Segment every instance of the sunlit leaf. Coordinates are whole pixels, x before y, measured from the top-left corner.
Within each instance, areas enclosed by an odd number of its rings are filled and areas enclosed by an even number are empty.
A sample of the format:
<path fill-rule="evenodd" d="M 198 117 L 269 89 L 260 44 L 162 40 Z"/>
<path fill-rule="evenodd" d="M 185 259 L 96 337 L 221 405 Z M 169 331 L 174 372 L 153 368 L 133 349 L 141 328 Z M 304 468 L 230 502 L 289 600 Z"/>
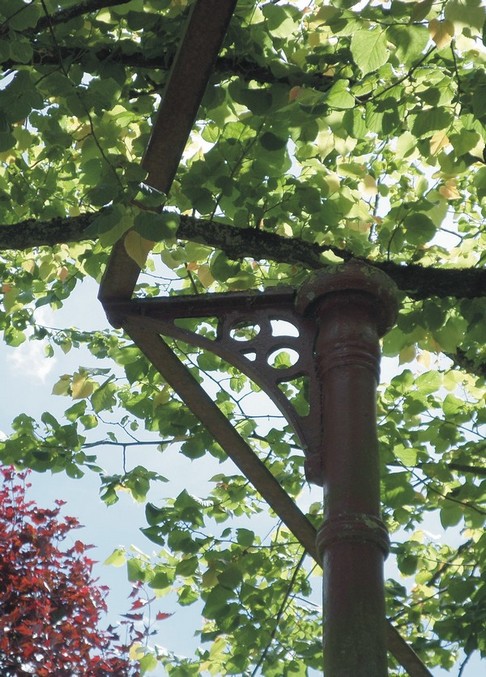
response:
<path fill-rule="evenodd" d="M 430 36 L 433 41 L 440 50 L 448 46 L 451 42 L 454 35 L 454 24 L 449 20 L 444 20 L 432 19 L 429 23 L 428 27 Z"/>
<path fill-rule="evenodd" d="M 353 33 L 351 41 L 351 51 L 354 61 L 364 75 L 380 68 L 386 62 L 388 57 L 387 40 L 385 32 L 378 28 L 371 30 L 359 30 Z"/>
<path fill-rule="evenodd" d="M 124 242 L 125 248 L 129 256 L 141 267 L 145 266 L 146 259 L 154 244 L 152 240 L 147 240 L 134 230 L 130 230 L 124 237 Z"/>

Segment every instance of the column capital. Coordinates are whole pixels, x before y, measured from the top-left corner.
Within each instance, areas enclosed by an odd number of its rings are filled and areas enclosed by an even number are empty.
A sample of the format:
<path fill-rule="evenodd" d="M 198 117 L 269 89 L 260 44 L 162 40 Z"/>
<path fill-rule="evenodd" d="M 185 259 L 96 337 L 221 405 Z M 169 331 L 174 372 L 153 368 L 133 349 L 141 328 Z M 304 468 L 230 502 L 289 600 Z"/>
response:
<path fill-rule="evenodd" d="M 395 322 L 398 309 L 397 288 L 394 282 L 381 270 L 357 260 L 352 260 L 346 263 L 335 266 L 330 266 L 311 275 L 299 288 L 296 295 L 295 306 L 297 311 L 303 316 L 318 313 L 317 308 L 325 298 L 333 295 L 334 300 L 338 300 L 337 294 L 342 294 L 346 292 L 354 292 L 368 295 L 373 302 L 374 307 L 378 333 L 380 337 L 392 328 Z"/>

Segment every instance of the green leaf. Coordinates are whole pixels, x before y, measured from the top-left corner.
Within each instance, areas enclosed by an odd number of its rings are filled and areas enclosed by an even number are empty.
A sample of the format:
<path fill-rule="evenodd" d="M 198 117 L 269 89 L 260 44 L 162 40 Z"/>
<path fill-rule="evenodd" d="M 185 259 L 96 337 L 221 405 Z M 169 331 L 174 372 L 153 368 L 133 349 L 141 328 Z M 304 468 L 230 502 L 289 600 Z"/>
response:
<path fill-rule="evenodd" d="M 185 585 L 178 590 L 178 603 L 182 606 L 186 606 L 192 604 L 197 601 L 199 597 L 198 592 L 189 585 Z"/>
<path fill-rule="evenodd" d="M 119 191 L 119 186 L 113 181 L 104 181 L 92 188 L 89 192 L 89 200 L 94 206 L 103 207 L 109 204 L 117 198 Z"/>
<path fill-rule="evenodd" d="M 97 427 L 99 422 L 97 417 L 93 415 L 84 415 L 79 418 L 80 422 L 86 430 L 88 430 Z"/>
<path fill-rule="evenodd" d="M 126 209 L 121 205 L 114 204 L 104 209 L 93 221 L 85 231 L 88 237 L 94 235 L 98 236 L 103 246 L 109 246 L 118 240 L 133 224 L 133 217 L 130 211 Z"/>
<path fill-rule="evenodd" d="M 193 540 L 188 532 L 177 528 L 170 530 L 167 541 L 169 547 L 176 552 L 191 554 L 198 552 L 199 548 L 198 543 Z"/>
<path fill-rule="evenodd" d="M 431 10 L 433 4 L 433 0 L 423 0 L 415 4 L 413 8 L 411 17 L 413 21 L 419 22 L 424 20 L 427 16 Z"/>
<path fill-rule="evenodd" d="M 142 561 L 135 557 L 130 557 L 126 562 L 127 566 L 127 570 L 128 580 L 131 582 L 145 581 L 145 566 Z"/>
<path fill-rule="evenodd" d="M 166 571 L 157 571 L 155 574 L 148 582 L 148 586 L 156 590 L 163 590 L 171 586 L 172 581 Z"/>
<path fill-rule="evenodd" d="M 239 566 L 234 564 L 232 565 L 226 566 L 222 572 L 218 574 L 218 580 L 221 585 L 231 590 L 238 588 L 241 583 L 243 579 L 242 571 Z"/>
<path fill-rule="evenodd" d="M 297 27 L 296 23 L 291 15 L 291 6 L 283 7 L 268 3 L 262 6 L 263 15 L 265 16 L 267 25 L 273 36 L 279 38 L 288 38 Z"/>
<path fill-rule="evenodd" d="M 145 514 L 148 524 L 152 526 L 156 525 L 165 520 L 167 516 L 167 507 L 157 508 L 154 504 L 150 502 L 146 504 L 145 510 Z"/>
<path fill-rule="evenodd" d="M 7 117 L 5 113 L 0 113 L 0 134 L 8 133 L 10 130 L 10 126 L 8 122 Z"/>
<path fill-rule="evenodd" d="M 394 452 L 397 458 L 406 466 L 415 466 L 417 461 L 417 450 L 410 448 L 405 447 L 399 444 L 394 448 Z"/>
<path fill-rule="evenodd" d="M 124 548 L 116 548 L 113 552 L 104 562 L 105 565 L 111 565 L 116 567 L 120 567 L 124 565 L 126 561 L 126 554 Z"/>
<path fill-rule="evenodd" d="M 140 531 L 151 541 L 156 544 L 160 546 L 164 546 L 166 541 L 165 537 L 162 534 L 161 529 L 157 526 L 150 527 L 140 528 Z"/>
<path fill-rule="evenodd" d="M 82 400 L 77 402 L 67 409 L 64 413 L 67 419 L 72 422 L 76 421 L 82 417 L 85 413 L 87 405 L 86 400 Z M 60 394 L 65 394 L 64 392 Z"/>
<path fill-rule="evenodd" d="M 473 183 L 476 189 L 477 193 L 479 199 L 483 199 L 486 195 L 486 167 L 481 167 L 475 175 L 473 179 Z"/>
<path fill-rule="evenodd" d="M 105 209 L 97 216 L 93 220 L 86 230 L 87 236 L 96 236 L 109 231 L 118 226 L 123 217 L 123 211 L 122 206 L 114 205 Z"/>
<path fill-rule="evenodd" d="M 25 31 L 26 29 L 35 27 L 41 15 L 41 9 L 35 2 L 31 2 L 23 6 L 20 12 L 19 10 L 11 16 L 8 21 L 8 26 L 16 31 Z"/>
<path fill-rule="evenodd" d="M 404 225 L 408 241 L 415 245 L 420 245 L 424 244 L 433 238 L 437 230 L 432 220 L 426 215 L 422 213 L 417 213 L 415 214 L 411 214 L 405 218 Z"/>
<path fill-rule="evenodd" d="M 9 132 L 0 132 L 0 152 L 4 152 L 9 150 L 16 145 L 16 140 L 13 134 Z"/>
<path fill-rule="evenodd" d="M 51 414 L 48 412 L 44 412 L 41 417 L 41 419 L 45 424 L 53 429 L 59 428 L 59 423 L 55 417 Z"/>
<path fill-rule="evenodd" d="M 392 25 L 387 28 L 386 33 L 387 38 L 396 48 L 396 57 L 402 62 L 406 64 L 411 64 L 421 56 L 424 51 L 429 39 L 429 34 L 425 26 L 396 26 Z"/>
<path fill-rule="evenodd" d="M 333 85 L 329 91 L 326 101 L 331 107 L 338 109 L 349 109 L 355 107 L 355 99 L 349 91 L 348 89 L 349 81 L 340 79 Z"/>
<path fill-rule="evenodd" d="M 68 395 L 70 390 L 71 382 L 71 375 L 62 375 L 58 381 L 54 385 L 52 389 L 52 394 L 57 395 Z"/>
<path fill-rule="evenodd" d="M 448 503 L 446 502 L 440 511 L 440 520 L 441 524 L 444 529 L 455 526 L 462 520 L 463 516 L 463 510 L 460 506 L 455 503 Z"/>
<path fill-rule="evenodd" d="M 446 417 L 450 417 L 455 415 L 460 412 L 464 409 L 464 401 L 458 398 L 452 394 L 448 394 L 445 398 L 443 404 L 443 410 Z"/>
<path fill-rule="evenodd" d="M 431 108 L 418 113 L 413 124 L 412 133 L 417 137 L 428 137 L 438 130 L 447 130 L 452 122 L 453 120 L 453 113 L 442 107 L 437 107 L 435 108 Z"/>
<path fill-rule="evenodd" d="M 435 392 L 441 387 L 442 383 L 442 378 L 441 374 L 437 371 L 432 370 L 426 372 L 418 377 L 415 381 L 415 385 L 420 393 L 425 395 L 430 393 Z"/>
<path fill-rule="evenodd" d="M 174 238 L 179 224 L 179 215 L 169 211 L 165 211 L 161 213 L 146 212 L 142 211 L 135 217 L 134 224 L 135 230 L 144 238 L 155 242 Z"/>
<path fill-rule="evenodd" d="M 192 557 L 184 558 L 180 560 L 176 566 L 176 570 L 175 571 L 176 575 L 184 577 L 191 577 L 197 570 L 199 561 L 197 557 L 193 556 Z"/>
<path fill-rule="evenodd" d="M 187 458 L 194 459 L 202 457 L 206 454 L 206 450 L 207 452 L 205 441 L 199 436 L 195 436 L 189 440 L 184 442 L 181 447 L 181 451 Z M 198 363 L 201 367 L 205 365 L 199 358 Z"/>
<path fill-rule="evenodd" d="M 95 109 L 109 109 L 113 108 L 120 94 L 121 88 L 119 83 L 111 77 L 105 77 L 102 79 L 93 79 L 89 84 L 88 91 L 95 101 Z"/>
<path fill-rule="evenodd" d="M 472 150 L 480 141 L 480 134 L 476 131 L 466 129 L 462 129 L 458 134 L 451 135 L 450 140 L 457 155 L 460 156 Z"/>
<path fill-rule="evenodd" d="M 10 49 L 9 42 L 6 40 L 0 40 L 0 63 L 2 63 L 10 59 Z"/>
<path fill-rule="evenodd" d="M 418 559 L 416 555 L 408 554 L 407 555 L 397 558 L 397 563 L 400 570 L 403 575 L 407 576 L 411 576 L 416 572 L 418 564 Z"/>
<path fill-rule="evenodd" d="M 109 410 L 111 411 L 117 402 L 115 395 L 117 391 L 116 385 L 111 382 L 111 377 L 107 381 L 94 391 L 90 398 L 94 411 L 97 413 L 104 410 Z"/>
<path fill-rule="evenodd" d="M 223 252 L 219 252 L 211 261 L 210 266 L 210 271 L 214 279 L 220 281 L 224 281 L 236 274 L 239 269 L 239 262 L 231 261 Z"/>
<path fill-rule="evenodd" d="M 480 34 L 486 20 L 486 8 L 480 0 L 448 0 L 445 6 L 445 18 L 453 23 L 456 29 L 459 27 L 462 29 L 467 28 L 471 28 L 475 30 L 476 34 Z"/>
<path fill-rule="evenodd" d="M 259 137 L 259 141 L 263 148 L 268 151 L 277 151 L 282 149 L 286 146 L 287 142 L 286 138 L 278 136 L 272 132 L 265 132 Z"/>
<path fill-rule="evenodd" d="M 174 508 L 178 509 L 193 508 L 200 510 L 200 503 L 184 489 L 177 497 L 174 504 Z"/>
<path fill-rule="evenodd" d="M 434 338 L 442 350 L 446 352 L 454 353 L 459 345 L 463 342 L 464 336 L 464 330 L 465 328 L 461 322 L 454 318 L 450 318 L 445 325 L 434 332 Z"/>
<path fill-rule="evenodd" d="M 9 43 L 9 47 L 10 57 L 14 62 L 18 62 L 22 64 L 27 64 L 32 60 L 33 56 L 33 49 L 30 43 L 19 37 L 14 39 Z"/>
<path fill-rule="evenodd" d="M 17 347 L 22 344 L 26 340 L 26 336 L 24 332 L 16 329 L 11 326 L 5 329 L 4 336 L 5 342 L 12 347 Z"/>
<path fill-rule="evenodd" d="M 351 53 L 354 61 L 364 75 L 375 71 L 385 64 L 388 58 L 387 40 L 386 33 L 379 28 L 372 30 L 359 30 L 353 33 L 351 40 Z"/>
<path fill-rule="evenodd" d="M 252 89 L 243 87 L 239 81 L 232 81 L 229 86 L 229 91 L 234 99 L 236 101 L 244 105 L 256 115 L 265 115 L 272 106 L 272 93 L 266 89 Z M 205 138 L 209 141 L 215 141 L 217 137 L 212 138 L 206 134 Z"/>
<path fill-rule="evenodd" d="M 237 534 L 237 540 L 239 544 L 245 547 L 249 547 L 253 544 L 255 540 L 255 536 L 254 532 L 245 528 L 238 528 L 236 532 Z"/>
<path fill-rule="evenodd" d="M 216 585 L 210 592 L 207 598 L 202 612 L 205 617 L 209 619 L 216 619 L 226 606 L 228 601 L 233 597 L 234 592 L 230 589 L 221 585 Z"/>
<path fill-rule="evenodd" d="M 139 661 L 140 669 L 141 676 L 156 669 L 159 664 L 157 658 L 151 653 L 145 653 Z"/>

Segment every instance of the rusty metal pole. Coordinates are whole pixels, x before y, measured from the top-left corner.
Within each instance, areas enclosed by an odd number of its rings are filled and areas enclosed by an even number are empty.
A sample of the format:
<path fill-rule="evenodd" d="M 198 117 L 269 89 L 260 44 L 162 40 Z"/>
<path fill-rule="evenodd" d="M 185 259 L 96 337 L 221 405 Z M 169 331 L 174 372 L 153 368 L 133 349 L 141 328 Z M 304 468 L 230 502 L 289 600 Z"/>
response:
<path fill-rule="evenodd" d="M 394 323 L 397 305 L 394 285 L 387 276 L 364 265 L 351 263 L 330 272 L 317 273 L 299 289 L 296 306 L 302 313 L 314 315 L 318 326 L 315 347 L 316 366 L 322 389 L 322 452 L 321 463 L 324 492 L 324 522 L 318 532 L 317 545 L 323 566 L 324 677 L 383 677 L 387 675 L 386 635 L 383 564 L 388 548 L 388 535 L 380 515 L 379 465 L 376 425 L 376 389 L 379 378 L 380 347 L 379 339 Z"/>

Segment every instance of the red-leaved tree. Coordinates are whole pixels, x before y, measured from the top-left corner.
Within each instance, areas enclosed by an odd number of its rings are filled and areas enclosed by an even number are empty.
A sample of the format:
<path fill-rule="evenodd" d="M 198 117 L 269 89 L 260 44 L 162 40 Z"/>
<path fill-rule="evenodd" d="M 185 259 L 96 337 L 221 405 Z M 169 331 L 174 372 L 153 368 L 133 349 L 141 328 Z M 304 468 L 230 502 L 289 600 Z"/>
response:
<path fill-rule="evenodd" d="M 69 677 L 76 675 L 99 677 L 110 675 L 125 677 L 139 675 L 138 667 L 129 659 L 127 642 L 122 643 L 112 628 L 101 630 L 98 626 L 106 607 L 107 587 L 98 585 L 92 575 L 93 561 L 86 556 L 87 545 L 72 538 L 72 530 L 80 526 L 76 518 L 59 516 L 63 501 L 57 500 L 53 509 L 42 509 L 32 501 L 26 501 L 26 473 L 19 473 L 10 468 L 0 468 L 4 480 L 0 495 L 0 675 L 5 676 L 35 675 L 39 677 Z"/>

